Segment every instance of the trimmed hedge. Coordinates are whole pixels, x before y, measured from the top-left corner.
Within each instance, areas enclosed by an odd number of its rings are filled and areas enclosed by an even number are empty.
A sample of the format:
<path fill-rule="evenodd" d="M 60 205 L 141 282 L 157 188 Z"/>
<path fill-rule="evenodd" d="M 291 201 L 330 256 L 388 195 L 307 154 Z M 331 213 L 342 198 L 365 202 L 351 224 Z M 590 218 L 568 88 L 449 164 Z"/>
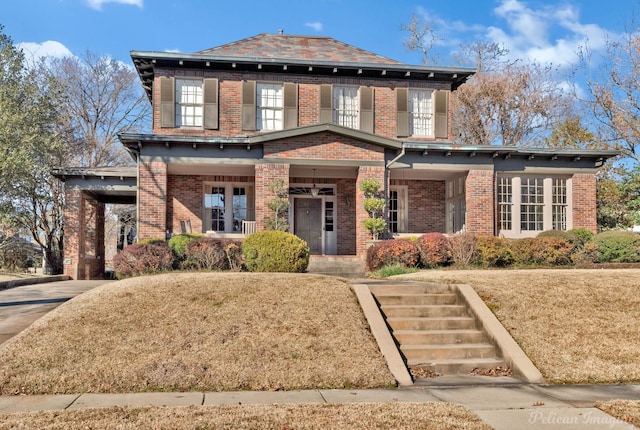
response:
<path fill-rule="evenodd" d="M 276 230 L 257 231 L 246 238 L 242 244 L 242 252 L 247 270 L 254 272 L 280 272 L 301 273 L 306 271 L 309 261 L 310 249 L 306 242 L 302 239 L 290 233 Z"/>
<path fill-rule="evenodd" d="M 421 262 L 424 267 L 431 268 L 448 263 L 452 256 L 450 247 L 451 245 L 450 240 L 444 234 L 438 233 L 427 233 L 420 236 L 417 241 L 420 252 Z"/>
<path fill-rule="evenodd" d="M 171 270 L 173 268 L 174 260 L 173 254 L 166 242 L 161 242 L 157 243 L 139 243 L 128 246 L 115 256 L 113 260 L 114 271 L 118 279 L 149 274 L 155 274 Z"/>
<path fill-rule="evenodd" d="M 390 266 L 398 264 L 405 268 L 416 267 L 420 261 L 420 250 L 416 242 L 408 239 L 393 239 L 377 242 L 368 248 L 367 253 L 367 263 L 369 270 L 374 271 L 378 270 L 386 266 Z"/>
<path fill-rule="evenodd" d="M 481 236 L 476 238 L 476 248 L 475 255 L 473 259 L 475 263 L 485 267 L 506 267 L 513 263 L 513 256 L 510 244 L 508 240 L 503 238 L 491 236 Z"/>
<path fill-rule="evenodd" d="M 596 262 L 605 262 L 628 263 L 640 262 L 640 236 L 636 233 L 625 231 L 606 231 L 598 234 L 594 236 L 593 241 L 597 246 L 596 257 Z"/>
<path fill-rule="evenodd" d="M 535 265 L 553 266 L 560 265 L 566 265 L 572 262 L 571 256 L 573 247 L 568 241 L 558 237 L 538 237 L 534 238 L 526 238 L 512 241 L 512 251 L 515 264 L 528 266 Z"/>

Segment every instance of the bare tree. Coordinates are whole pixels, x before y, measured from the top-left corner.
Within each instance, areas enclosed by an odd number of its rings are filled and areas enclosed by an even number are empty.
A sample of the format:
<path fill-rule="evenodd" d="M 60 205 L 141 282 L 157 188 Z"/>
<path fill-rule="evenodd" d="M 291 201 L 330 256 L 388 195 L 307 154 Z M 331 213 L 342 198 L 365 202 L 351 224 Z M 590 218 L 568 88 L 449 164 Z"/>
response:
<path fill-rule="evenodd" d="M 601 134 L 606 138 L 612 148 L 621 150 L 624 156 L 628 157 L 635 162 L 640 162 L 640 34 L 635 30 L 626 33 L 622 39 L 608 41 L 606 55 L 603 65 L 596 70 L 590 70 L 589 65 L 593 56 L 587 47 L 580 52 L 583 65 L 588 69 L 587 87 L 591 96 L 589 103 L 593 110 L 594 118 L 599 122 Z"/>
<path fill-rule="evenodd" d="M 65 86 L 66 102 L 60 107 L 63 115 L 62 126 L 67 142 L 74 145 L 76 158 L 72 161 L 75 165 L 88 167 L 120 165 L 132 162 L 117 138 L 119 133 L 140 131 L 144 124 L 148 124 L 151 106 L 140 85 L 135 71 L 122 63 L 106 56 L 102 56 L 87 51 L 83 57 L 67 57 L 60 59 L 51 59 L 49 63 L 50 71 Z"/>
<path fill-rule="evenodd" d="M 428 21 L 419 19 L 414 12 L 409 23 L 401 25 L 401 30 L 405 31 L 409 33 L 407 37 L 402 43 L 410 52 L 420 51 L 422 55 L 424 65 L 437 65 L 439 57 L 435 51 L 437 41 L 440 40 L 436 30 L 434 20 Z"/>

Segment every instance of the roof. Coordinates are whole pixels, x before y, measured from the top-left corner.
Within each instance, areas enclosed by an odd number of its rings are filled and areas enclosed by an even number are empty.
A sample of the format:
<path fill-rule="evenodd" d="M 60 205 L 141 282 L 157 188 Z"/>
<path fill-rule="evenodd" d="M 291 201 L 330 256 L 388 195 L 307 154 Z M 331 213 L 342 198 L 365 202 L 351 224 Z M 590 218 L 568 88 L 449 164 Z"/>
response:
<path fill-rule="evenodd" d="M 336 40 L 330 37 L 307 36 L 276 34 L 267 34 L 263 33 L 252 37 L 198 52 L 197 54 L 244 58 L 263 58 L 283 60 L 323 60 L 336 63 L 356 63 L 390 65 L 398 65 L 402 63 Z"/>

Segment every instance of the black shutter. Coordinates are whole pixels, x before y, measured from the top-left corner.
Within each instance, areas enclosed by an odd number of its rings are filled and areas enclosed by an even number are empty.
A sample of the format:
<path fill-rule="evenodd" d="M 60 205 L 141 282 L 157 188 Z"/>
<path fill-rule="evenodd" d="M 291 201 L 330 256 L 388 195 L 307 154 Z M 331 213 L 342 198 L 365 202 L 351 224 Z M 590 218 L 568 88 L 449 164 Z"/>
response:
<path fill-rule="evenodd" d="M 173 78 L 161 77 L 159 81 L 160 85 L 160 128 L 171 128 L 175 127 L 175 84 Z"/>
<path fill-rule="evenodd" d="M 203 126 L 206 129 L 218 129 L 219 125 L 218 91 L 218 79 L 204 79 L 203 86 L 204 111 Z"/>
<path fill-rule="evenodd" d="M 256 129 L 256 81 L 243 81 L 242 86 L 242 130 L 255 131 Z"/>

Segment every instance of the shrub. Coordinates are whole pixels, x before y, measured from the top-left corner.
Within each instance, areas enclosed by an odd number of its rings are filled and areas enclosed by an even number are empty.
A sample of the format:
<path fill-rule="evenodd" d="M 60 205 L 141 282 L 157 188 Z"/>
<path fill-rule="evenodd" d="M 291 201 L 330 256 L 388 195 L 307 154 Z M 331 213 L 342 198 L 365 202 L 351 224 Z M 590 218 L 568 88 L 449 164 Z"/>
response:
<path fill-rule="evenodd" d="M 640 262 L 640 236 L 636 233 L 624 231 L 608 231 L 594 235 L 593 241 L 598 246 L 597 255 L 597 262 Z"/>
<path fill-rule="evenodd" d="M 114 257 L 113 264 L 116 275 L 119 279 L 147 274 L 153 274 L 171 270 L 174 262 L 174 257 L 172 251 L 166 243 L 139 243 L 130 245 Z"/>
<path fill-rule="evenodd" d="M 240 252 L 236 252 L 241 248 L 241 241 L 229 239 L 225 239 L 205 237 L 197 237 L 191 239 L 186 246 L 184 253 L 184 266 L 195 268 L 199 270 L 206 270 L 219 271 L 232 269 L 238 271 L 242 266 L 242 257 Z"/>
<path fill-rule="evenodd" d="M 447 263 L 451 258 L 450 242 L 446 236 L 440 233 L 427 233 L 418 237 L 418 247 L 420 252 L 421 262 L 424 267 L 435 267 Z"/>
<path fill-rule="evenodd" d="M 413 241 L 405 239 L 392 239 L 378 242 L 373 244 L 367 251 L 367 263 L 369 270 L 374 271 L 380 269 L 385 266 L 390 266 L 398 264 L 405 268 L 410 267 L 414 267 L 418 265 L 420 261 L 420 251 L 417 244 Z"/>
<path fill-rule="evenodd" d="M 490 236 L 486 237 L 482 236 L 476 238 L 476 253 L 474 259 L 475 262 L 485 267 L 506 267 L 513 263 L 513 257 L 511 247 L 509 241 L 500 237 Z"/>
<path fill-rule="evenodd" d="M 163 239 L 157 238 L 145 238 L 147 239 L 142 239 L 137 242 L 140 244 L 162 244 L 167 242 Z"/>
<path fill-rule="evenodd" d="M 451 259 L 454 264 L 460 266 L 467 266 L 471 264 L 476 253 L 477 245 L 477 239 L 473 234 L 467 233 L 460 233 L 449 237 L 449 250 L 451 255 Z"/>
<path fill-rule="evenodd" d="M 571 255 L 573 247 L 568 241 L 557 237 L 538 237 L 536 238 L 529 238 L 514 240 L 512 246 L 512 251 L 515 263 L 525 265 L 563 265 L 571 263 Z"/>
<path fill-rule="evenodd" d="M 254 272 L 285 272 L 300 273 L 306 271 L 308 266 L 310 249 L 306 242 L 300 238 L 290 233 L 276 230 L 268 230 L 254 233 L 248 236 L 242 244 L 242 251 L 247 269 Z"/>
<path fill-rule="evenodd" d="M 378 278 L 383 278 L 391 276 L 404 274 L 416 272 L 418 269 L 414 267 L 410 268 L 404 267 L 400 264 L 393 264 L 395 265 L 385 266 L 375 271 L 372 275 Z"/>
<path fill-rule="evenodd" d="M 189 243 L 195 239 L 201 237 L 205 237 L 201 234 L 197 234 L 183 233 L 184 234 L 175 235 L 169 239 L 168 244 L 175 256 L 179 261 L 184 261 L 186 248 Z"/>
<path fill-rule="evenodd" d="M 583 228 L 573 229 L 568 231 L 572 238 L 574 246 L 583 246 L 592 241 L 594 236 L 593 232 L 587 229 Z"/>

